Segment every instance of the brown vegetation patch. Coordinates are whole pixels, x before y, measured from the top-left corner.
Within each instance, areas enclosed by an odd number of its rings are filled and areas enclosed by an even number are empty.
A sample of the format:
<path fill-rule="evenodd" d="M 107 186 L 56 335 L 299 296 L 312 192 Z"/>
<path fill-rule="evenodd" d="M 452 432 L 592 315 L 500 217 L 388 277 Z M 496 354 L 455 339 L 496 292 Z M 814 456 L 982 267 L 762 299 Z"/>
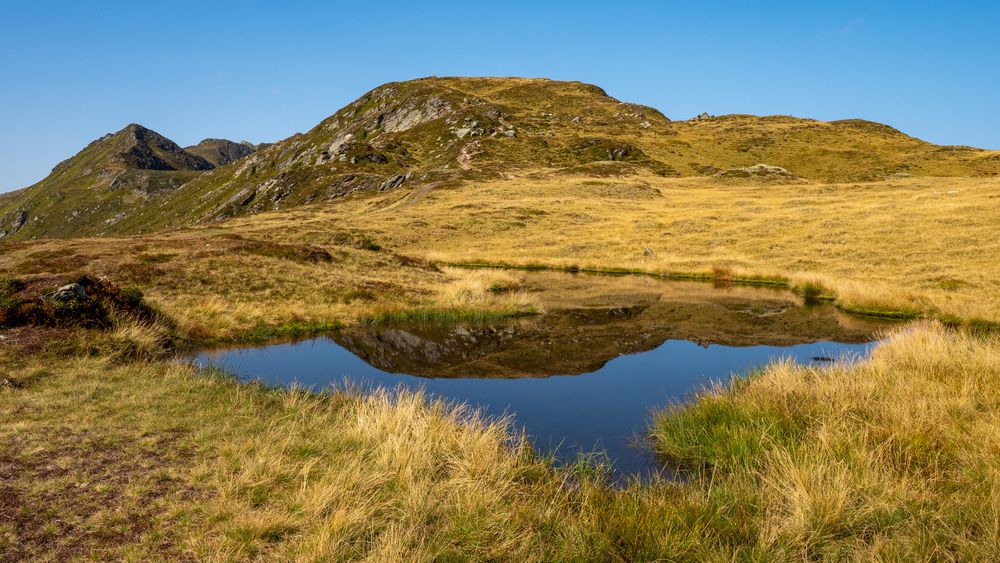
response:
<path fill-rule="evenodd" d="M 580 184 L 579 189 L 581 193 L 589 196 L 616 199 L 651 199 L 661 197 L 661 192 L 657 189 L 644 182 L 619 183 L 595 181 L 585 181 Z"/>
<path fill-rule="evenodd" d="M 329 252 L 322 248 L 313 245 L 282 243 L 252 239 L 248 239 L 238 235 L 228 235 L 222 238 L 235 242 L 233 250 L 261 256 L 277 258 L 296 262 L 305 263 L 331 262 L 334 258 Z"/>
<path fill-rule="evenodd" d="M 120 557 L 122 547 L 142 542 L 153 552 L 172 560 L 183 558 L 169 532 L 149 535 L 158 519 L 164 518 L 163 502 L 166 497 L 190 497 L 196 492 L 172 473 L 191 455 L 178 446 L 179 432 L 156 436 L 136 436 L 137 440 L 109 441 L 89 433 L 57 428 L 32 436 L 19 436 L 0 444 L 0 559 L 8 561 L 45 559 L 58 561 L 79 558 L 107 559 Z"/>
<path fill-rule="evenodd" d="M 8 278 L 0 281 L 0 327 L 9 328 L 23 326 L 106 328 L 112 327 L 112 318 L 117 315 L 131 316 L 139 320 L 152 321 L 160 316 L 143 301 L 143 294 L 135 289 L 122 287 L 111 282 L 84 275 L 72 280 L 67 280 L 69 289 L 58 289 L 67 296 L 58 296 L 55 286 L 43 290 L 39 280 L 34 280 L 31 284 Z"/>
<path fill-rule="evenodd" d="M 28 272 L 60 272 L 77 270 L 86 266 L 89 261 L 88 257 L 76 253 L 74 248 L 66 248 L 57 250 L 46 249 L 42 251 L 33 253 L 21 262 L 17 270 Z"/>
<path fill-rule="evenodd" d="M 26 356 L 46 351 L 53 342 L 65 342 L 73 333 L 72 329 L 64 328 L 37 326 L 23 326 L 4 330 L 0 330 L 0 357 L 6 356 L 15 357 Z M 8 386 L 15 387 L 20 387 L 20 383 L 12 376 L 0 376 L 0 383 L 8 381 Z"/>

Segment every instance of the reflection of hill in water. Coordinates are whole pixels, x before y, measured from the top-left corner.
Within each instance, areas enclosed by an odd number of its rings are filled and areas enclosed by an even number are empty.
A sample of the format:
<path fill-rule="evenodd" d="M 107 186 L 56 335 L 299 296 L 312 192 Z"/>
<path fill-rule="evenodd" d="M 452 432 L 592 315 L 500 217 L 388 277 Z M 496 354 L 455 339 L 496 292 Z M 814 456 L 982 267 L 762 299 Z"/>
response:
<path fill-rule="evenodd" d="M 555 292 L 551 299 L 568 308 L 553 309 L 538 318 L 487 324 L 420 324 L 392 327 L 367 327 L 346 329 L 333 336 L 337 342 L 377 368 L 391 372 L 425 376 L 450 377 L 467 376 L 496 377 L 536 376 L 585 373 L 597 370 L 614 357 L 651 350 L 669 339 L 683 339 L 704 345 L 747 346 L 759 345 L 786 346 L 820 341 L 861 342 L 869 340 L 882 323 L 845 317 L 830 306 L 802 308 L 793 295 L 767 290 L 718 291 L 704 284 L 669 284 L 672 290 L 661 292 L 637 292 L 628 287 L 626 293 L 594 291 L 592 280 L 587 280 L 587 294 L 574 296 L 571 287 L 553 287 L 549 279 L 543 292 Z"/>

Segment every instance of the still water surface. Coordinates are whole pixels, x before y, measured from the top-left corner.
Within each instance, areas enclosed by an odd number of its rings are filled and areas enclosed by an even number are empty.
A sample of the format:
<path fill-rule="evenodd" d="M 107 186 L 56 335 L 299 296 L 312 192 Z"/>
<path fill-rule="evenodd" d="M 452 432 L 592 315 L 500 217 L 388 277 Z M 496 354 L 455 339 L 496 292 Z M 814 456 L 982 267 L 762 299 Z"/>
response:
<path fill-rule="evenodd" d="M 782 357 L 806 364 L 826 365 L 843 357 L 859 357 L 868 352 L 880 323 L 848 318 L 829 307 L 802 307 L 794 295 L 770 290 L 722 290 L 695 284 L 657 281 L 630 288 L 606 281 L 534 274 L 528 284 L 550 301 L 547 314 L 528 320 L 489 323 L 433 324 L 348 329 L 329 336 L 250 348 L 204 351 L 195 356 L 198 363 L 215 365 L 245 380 L 258 380 L 270 385 L 298 384 L 318 390 L 347 382 L 365 387 L 422 388 L 434 396 L 479 407 L 489 416 L 511 415 L 539 449 L 555 453 L 559 460 L 573 460 L 579 453 L 604 452 L 612 462 L 617 477 L 655 473 L 660 467 L 643 438 L 652 409 L 691 398 L 693 392 L 707 384 L 750 372 Z"/>

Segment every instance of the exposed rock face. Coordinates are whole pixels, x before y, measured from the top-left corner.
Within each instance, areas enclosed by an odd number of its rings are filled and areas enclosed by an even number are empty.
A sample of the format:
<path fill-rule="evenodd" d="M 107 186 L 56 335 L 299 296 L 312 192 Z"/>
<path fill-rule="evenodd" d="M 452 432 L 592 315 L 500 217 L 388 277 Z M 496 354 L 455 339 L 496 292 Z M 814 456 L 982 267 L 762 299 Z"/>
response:
<path fill-rule="evenodd" d="M 393 189 L 399 187 L 409 176 L 409 174 L 398 174 L 400 175 L 395 175 L 386 180 L 379 188 L 379 191 L 384 191 Z"/>
<path fill-rule="evenodd" d="M 439 118 L 449 112 L 451 108 L 447 102 L 438 96 L 430 96 L 421 103 L 418 99 L 414 105 L 407 104 L 402 106 L 393 107 L 376 116 L 376 121 L 381 124 L 383 130 L 390 133 L 398 133 Z M 386 93 L 392 95 L 391 91 Z"/>
<path fill-rule="evenodd" d="M 13 231 L 15 232 L 21 228 L 27 221 L 28 217 L 26 211 L 20 210 L 15 212 L 15 216 L 12 225 Z"/>
<path fill-rule="evenodd" d="M 589 161 L 618 161 L 639 160 L 647 157 L 642 150 L 630 144 L 609 139 L 591 138 L 580 141 L 576 146 L 577 151 Z"/>
<path fill-rule="evenodd" d="M 127 144 L 124 150 L 118 154 L 116 158 L 135 168 L 145 170 L 196 170 L 201 171 L 213 169 L 214 165 L 202 157 L 189 153 L 170 140 L 153 131 L 136 124 L 131 124 L 121 132 Z"/>
<path fill-rule="evenodd" d="M 0 217 L 0 239 L 16 234 L 27 222 L 28 214 L 23 210 L 18 209 L 8 213 L 4 216 Z"/>
<path fill-rule="evenodd" d="M 258 147 L 246 141 L 237 143 L 226 139 L 209 138 L 203 140 L 197 144 L 185 148 L 186 152 L 202 157 L 216 167 L 230 164 L 256 152 Z"/>
<path fill-rule="evenodd" d="M 74 283 L 62 286 L 51 292 L 42 296 L 43 300 L 60 301 L 87 300 L 88 296 L 86 289 L 79 283 Z"/>

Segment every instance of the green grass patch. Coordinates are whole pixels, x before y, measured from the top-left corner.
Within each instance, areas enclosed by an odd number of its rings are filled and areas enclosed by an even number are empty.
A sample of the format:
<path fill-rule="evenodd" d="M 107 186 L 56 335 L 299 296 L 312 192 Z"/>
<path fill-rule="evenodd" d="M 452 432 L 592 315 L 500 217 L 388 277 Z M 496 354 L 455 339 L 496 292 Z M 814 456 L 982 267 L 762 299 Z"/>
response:
<path fill-rule="evenodd" d="M 527 271 L 556 271 L 560 272 L 623 276 L 628 275 L 648 276 L 681 281 L 723 281 L 740 285 L 779 287 L 789 287 L 789 282 L 786 278 L 771 276 L 741 276 L 723 275 L 717 272 L 669 272 L 622 267 L 566 265 L 567 266 L 539 263 L 512 263 L 501 261 L 486 261 L 474 260 L 444 263 L 447 266 L 463 268 L 503 269 Z"/>
<path fill-rule="evenodd" d="M 761 275 L 759 276 L 740 276 L 734 277 L 731 281 L 736 284 L 743 285 L 757 286 L 778 287 L 789 288 L 790 284 L 788 280 L 782 277 L 766 276 Z"/>
<path fill-rule="evenodd" d="M 823 300 L 820 297 L 826 294 L 821 285 L 810 282 L 806 282 L 797 288 L 798 292 L 802 295 L 804 302 L 808 305 L 815 304 Z"/>
<path fill-rule="evenodd" d="M 656 439 L 655 451 L 669 463 L 688 470 L 717 470 L 726 471 L 757 468 L 769 448 L 793 449 L 802 438 L 806 428 L 805 422 L 790 416 L 766 405 L 737 402 L 727 395 L 705 394 L 695 402 L 675 406 L 656 413 L 650 434 Z M 736 382 L 733 387 L 739 387 L 740 383 Z"/>
<path fill-rule="evenodd" d="M 918 311 L 910 310 L 904 310 L 885 308 L 880 308 L 876 306 L 855 306 L 842 303 L 836 301 L 835 306 L 841 311 L 852 315 L 899 320 L 911 320 L 925 317 L 926 315 Z"/>
<path fill-rule="evenodd" d="M 938 281 L 937 286 L 941 289 L 947 291 L 954 291 L 966 287 L 970 285 L 969 283 L 959 279 L 954 279 L 950 278 Z"/>

